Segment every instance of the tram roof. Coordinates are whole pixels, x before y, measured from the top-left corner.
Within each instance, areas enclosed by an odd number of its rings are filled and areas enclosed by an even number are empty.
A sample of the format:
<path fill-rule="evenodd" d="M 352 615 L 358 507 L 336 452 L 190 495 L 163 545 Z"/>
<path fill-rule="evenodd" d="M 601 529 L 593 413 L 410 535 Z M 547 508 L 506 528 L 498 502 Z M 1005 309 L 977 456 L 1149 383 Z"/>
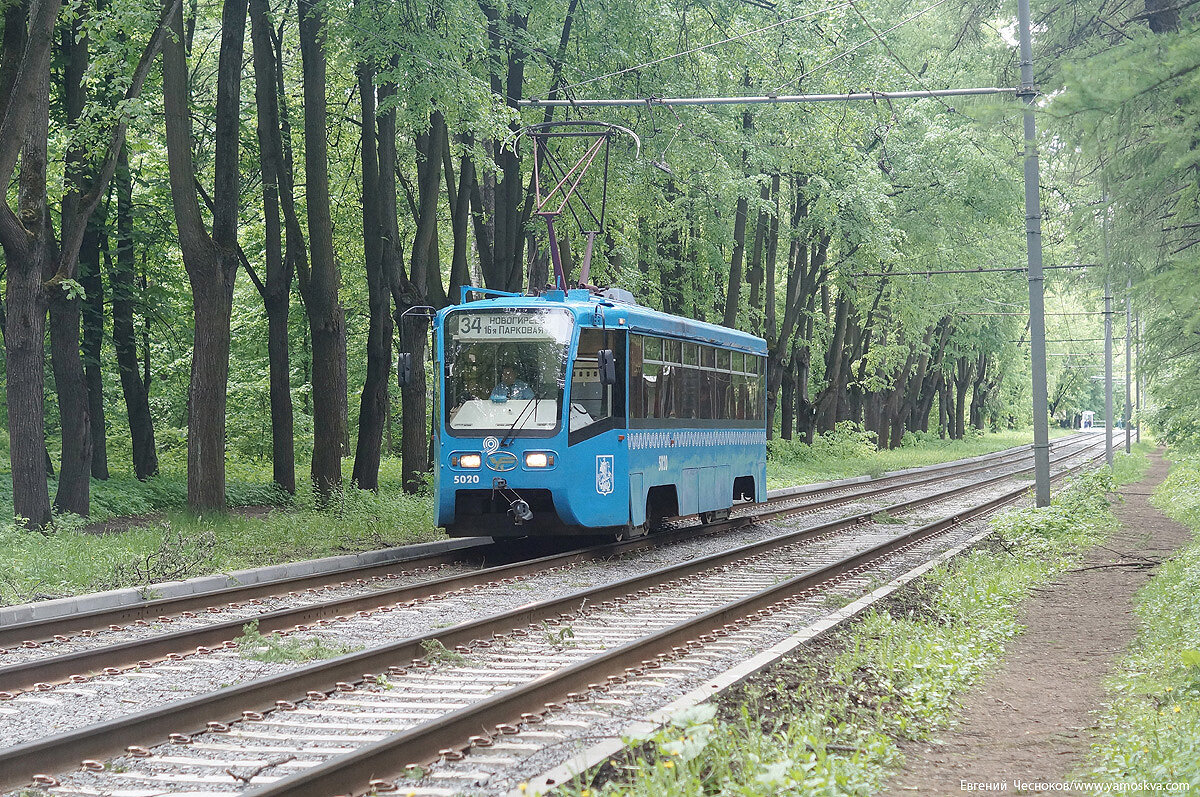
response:
<path fill-rule="evenodd" d="M 490 308 L 564 308 L 573 312 L 581 326 L 597 326 L 594 322 L 597 307 L 603 312 L 604 323 L 615 328 L 624 328 L 725 346 L 730 346 L 765 355 L 767 351 L 765 340 L 745 332 L 714 324 L 669 314 L 636 304 L 622 301 L 581 289 L 574 289 L 567 292 L 551 291 L 535 296 L 494 296 L 446 308 L 442 313 L 462 309 L 482 310 Z"/>

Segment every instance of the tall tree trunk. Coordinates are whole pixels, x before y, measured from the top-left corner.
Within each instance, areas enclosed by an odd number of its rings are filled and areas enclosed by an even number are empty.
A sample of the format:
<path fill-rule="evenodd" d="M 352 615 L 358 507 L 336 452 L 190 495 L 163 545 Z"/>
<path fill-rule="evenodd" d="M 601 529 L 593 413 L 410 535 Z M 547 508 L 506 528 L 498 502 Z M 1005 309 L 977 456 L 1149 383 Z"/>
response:
<path fill-rule="evenodd" d="M 748 199 L 740 194 L 736 203 L 733 237 L 734 245 L 731 257 L 723 317 L 723 325 L 733 329 L 736 325 L 740 303 L 743 262 L 745 250 L 745 237 L 748 207 Z M 742 113 L 742 133 L 748 133 L 753 126 L 753 115 L 747 110 Z M 744 176 L 747 170 L 748 151 L 742 148 L 742 171 Z M 743 72 L 743 87 L 748 88 L 750 84 L 750 76 L 748 70 Z"/>
<path fill-rule="evenodd" d="M 61 464 L 54 504 L 55 510 L 85 516 L 90 513 L 90 483 L 93 450 L 89 391 L 80 350 L 81 300 L 62 284 L 62 279 L 73 280 L 78 276 L 79 258 L 74 258 L 60 271 L 58 263 L 50 263 L 44 276 L 48 285 L 51 361 L 59 409 L 61 437 Z M 64 31 L 62 45 L 63 61 L 63 94 L 67 124 L 73 126 L 78 123 L 83 113 L 86 97 L 83 81 L 88 61 L 88 38 L 79 18 L 70 30 Z M 71 146 L 66 157 L 66 179 L 68 187 L 63 199 L 62 218 L 67 219 L 76 212 L 80 196 L 85 191 L 87 166 L 82 148 Z M 86 225 L 95 227 L 89 218 Z"/>
<path fill-rule="evenodd" d="M 417 492 L 423 484 L 425 475 L 429 468 L 428 450 L 427 377 L 423 366 L 426 355 L 426 340 L 428 329 L 423 317 L 410 314 L 400 322 L 401 338 L 401 351 L 411 352 L 413 365 L 410 384 L 401 389 L 401 446 L 403 487 L 408 492 Z"/>
<path fill-rule="evenodd" d="M 499 180 L 489 174 L 480 197 L 489 232 L 485 238 L 491 245 L 481 249 L 481 267 L 487 288 L 515 291 L 520 289 L 524 274 L 525 225 L 529 218 L 530 208 L 527 189 L 522 180 L 519 158 L 514 148 L 503 146 L 502 142 L 496 140 L 492 145 L 493 157 L 500 170 Z M 490 50 L 500 59 L 507 52 L 506 70 L 491 69 L 491 86 L 493 94 L 506 98 L 508 106 L 515 109 L 523 94 L 524 72 L 528 53 L 523 43 L 529 20 L 529 11 L 525 6 L 509 4 L 507 16 L 503 15 L 502 5 L 494 0 L 481 0 L 480 5 L 486 17 Z M 514 122 L 511 129 L 517 130 L 520 123 Z"/>
<path fill-rule="evenodd" d="M 827 385 L 817 402 L 818 408 L 817 427 L 819 431 L 831 431 L 838 420 L 838 406 L 845 391 L 844 368 L 843 357 L 849 318 L 850 304 L 849 300 L 844 294 L 840 294 L 837 300 L 834 321 L 834 332 L 832 341 L 826 357 L 826 377 Z"/>
<path fill-rule="evenodd" d="M 239 202 L 238 165 L 240 87 L 247 0 L 225 0 L 222 13 L 221 39 L 217 79 L 213 232 L 210 238 L 201 215 L 194 169 L 185 41 L 181 11 L 171 15 L 172 36 L 163 47 L 163 87 L 169 173 L 180 246 L 193 294 L 194 339 L 188 407 L 188 505 L 195 511 L 225 509 L 225 430 L 233 286 L 239 264 L 236 234 Z"/>
<path fill-rule="evenodd" d="M 789 440 L 793 439 L 795 422 L 796 387 L 795 380 L 796 365 L 794 356 L 792 361 L 784 371 L 781 381 L 781 428 L 780 435 L 782 439 Z"/>
<path fill-rule="evenodd" d="M 357 443 L 352 478 L 360 489 L 377 490 L 382 440 L 389 404 L 389 381 L 393 327 L 391 311 L 391 294 L 383 257 L 384 239 L 379 182 L 378 145 L 376 138 L 376 111 L 374 70 L 367 62 L 359 65 L 358 81 L 361 106 L 361 160 L 363 195 L 364 264 L 368 289 L 369 324 L 366 351 L 367 356 L 365 381 L 361 397 Z"/>
<path fill-rule="evenodd" d="M 51 364 L 59 406 L 62 450 L 57 489 L 54 502 L 55 511 L 85 516 L 90 513 L 90 480 L 92 460 L 91 427 L 88 390 L 80 349 L 81 300 L 76 296 L 69 296 L 62 286 L 54 285 L 49 303 Z M 53 277 L 55 262 L 47 263 L 50 273 L 47 278 Z"/>
<path fill-rule="evenodd" d="M 249 6 L 256 96 L 258 138 L 263 177 L 263 193 L 265 232 L 266 282 L 259 287 L 268 321 L 268 347 L 272 442 L 273 480 L 278 487 L 291 495 L 296 491 L 295 469 L 294 412 L 291 395 L 289 336 L 288 326 L 291 290 L 294 272 L 295 242 L 283 251 L 280 218 L 281 193 L 291 194 L 290 183 L 285 185 L 283 152 L 280 137 L 279 99 L 277 94 L 275 53 L 272 43 L 267 0 L 250 0 Z"/>
<path fill-rule="evenodd" d="M 813 321 L 810 313 L 805 321 L 794 362 L 796 377 L 796 388 L 795 393 L 797 430 L 805 443 L 811 444 L 815 431 L 815 408 L 810 398 Z"/>
<path fill-rule="evenodd" d="M 956 439 L 963 439 L 965 435 L 966 421 L 966 396 L 971 380 L 972 365 L 968 357 L 964 355 L 959 358 L 956 365 L 956 372 L 954 380 L 954 400 L 955 412 L 953 421 L 954 427 L 952 436 Z"/>
<path fill-rule="evenodd" d="M 763 262 L 764 250 L 773 217 L 764 209 L 770 198 L 772 190 L 778 190 L 779 175 L 775 174 L 771 183 L 764 183 L 760 192 L 761 207 L 757 217 L 753 244 L 749 261 L 748 280 L 750 287 L 749 303 L 751 310 L 751 331 L 755 334 L 763 334 L 764 313 L 762 298 L 762 287 L 765 277 Z"/>
<path fill-rule="evenodd" d="M 1145 0 L 1145 15 L 1151 31 L 1155 33 L 1172 33 L 1179 31 L 1180 19 L 1180 9 L 1188 4 L 1179 4 L 1176 0 Z"/>
<path fill-rule="evenodd" d="M 333 492 L 341 486 L 341 454 L 346 431 L 344 423 L 347 398 L 345 381 L 346 347 L 344 312 L 339 299 L 340 271 L 334 254 L 329 185 L 326 86 L 326 60 L 323 48 L 324 14 L 319 6 L 303 6 L 300 11 L 299 33 L 303 80 L 306 195 L 311 266 L 300 270 L 300 286 L 305 300 L 312 340 L 312 380 L 314 428 L 314 446 L 311 470 L 313 485 L 320 504 L 327 503 Z"/>
<path fill-rule="evenodd" d="M 738 198 L 735 211 L 735 221 L 733 233 L 734 243 L 729 272 L 723 318 L 723 325 L 732 328 L 736 327 L 740 302 L 741 291 L 743 259 L 745 250 L 745 237 L 748 202 L 747 198 L 743 196 Z"/>
<path fill-rule="evenodd" d="M 154 435 L 153 421 L 148 402 L 148 384 L 144 382 L 139 367 L 139 359 L 133 311 L 138 291 L 135 275 L 135 256 L 133 250 L 133 225 L 132 184 L 126 150 L 122 149 L 115 178 L 117 218 L 116 223 L 117 257 L 112 258 L 106 247 L 104 251 L 112 294 L 113 340 L 131 436 L 134 473 L 139 480 L 146 480 L 158 474 L 158 463 Z"/>
<path fill-rule="evenodd" d="M 47 302 L 43 275 L 55 261 L 46 193 L 46 167 L 49 111 L 49 53 L 53 27 L 59 4 L 53 0 L 34 0 L 28 5 L 16 2 L 5 11 L 5 60 L 11 58 L 14 72 L 0 115 L 0 185 L 7 186 L 18 157 L 21 161 L 16 215 L 6 202 L 0 203 L 0 241 L 4 249 L 6 266 L 5 387 L 7 403 L 14 511 L 34 529 L 47 525 L 52 520 L 47 480 L 44 414 L 44 354 Z M 18 47 L 11 53 L 10 29 Z"/>
<path fill-rule="evenodd" d="M 414 307 L 429 301 L 428 292 L 436 279 L 440 290 L 440 269 L 437 264 L 436 239 L 437 211 L 442 170 L 439 166 L 447 129 L 441 114 L 435 111 L 431 116 L 429 132 L 416 136 L 417 177 L 416 231 L 413 242 L 408 284 L 401 289 L 397 305 L 402 350 L 412 354 L 412 380 L 401 391 L 402 419 L 402 474 L 405 491 L 416 492 L 421 485 L 429 466 L 429 448 L 425 354 L 427 326 L 425 317 L 417 313 L 404 313 Z"/>
<path fill-rule="evenodd" d="M 987 353 L 981 352 L 978 356 L 972 382 L 972 395 L 969 414 L 971 426 L 980 430 L 984 430 L 984 411 L 994 383 L 988 378 L 988 370 L 990 363 Z"/>
<path fill-rule="evenodd" d="M 100 259 L 102 222 L 94 215 L 80 250 L 80 282 L 86 296 L 83 308 L 83 339 L 82 343 L 91 427 L 90 434 L 92 446 L 91 477 L 105 481 L 110 477 L 107 458 L 102 362 L 102 346 L 104 331 L 104 294 Z"/>

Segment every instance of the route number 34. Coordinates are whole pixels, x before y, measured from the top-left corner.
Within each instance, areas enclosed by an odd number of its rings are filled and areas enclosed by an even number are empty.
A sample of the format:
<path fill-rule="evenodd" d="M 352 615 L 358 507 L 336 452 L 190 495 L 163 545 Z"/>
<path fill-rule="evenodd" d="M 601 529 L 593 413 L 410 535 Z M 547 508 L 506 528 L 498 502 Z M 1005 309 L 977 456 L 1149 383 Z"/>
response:
<path fill-rule="evenodd" d="M 477 474 L 455 474 L 453 480 L 455 484 L 476 484 L 480 482 L 480 476 Z"/>

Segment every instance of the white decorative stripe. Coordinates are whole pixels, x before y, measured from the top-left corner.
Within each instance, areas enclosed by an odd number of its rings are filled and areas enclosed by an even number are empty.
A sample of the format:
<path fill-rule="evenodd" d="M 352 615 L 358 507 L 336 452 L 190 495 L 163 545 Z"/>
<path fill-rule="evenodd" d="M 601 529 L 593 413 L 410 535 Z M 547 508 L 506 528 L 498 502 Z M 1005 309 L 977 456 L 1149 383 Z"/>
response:
<path fill-rule="evenodd" d="M 628 433 L 629 450 L 675 447 L 710 447 L 716 445 L 731 445 L 740 446 L 761 444 L 765 445 L 766 439 L 765 429 L 728 429 L 724 430 L 660 430 Z"/>

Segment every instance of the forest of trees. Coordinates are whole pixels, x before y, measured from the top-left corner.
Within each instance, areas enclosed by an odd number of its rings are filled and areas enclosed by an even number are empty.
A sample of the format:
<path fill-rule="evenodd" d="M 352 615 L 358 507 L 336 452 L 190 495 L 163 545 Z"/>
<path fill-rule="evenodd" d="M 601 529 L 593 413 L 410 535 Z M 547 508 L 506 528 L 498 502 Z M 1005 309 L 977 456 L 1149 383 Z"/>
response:
<path fill-rule="evenodd" d="M 59 511 L 88 516 L 91 483 L 120 468 L 148 480 L 163 470 L 186 471 L 188 503 L 196 511 L 225 508 L 227 462 L 269 461 L 277 487 L 295 493 L 305 463 L 319 504 L 343 488 L 343 458 L 352 458 L 351 486 L 378 489 L 381 456 L 400 454 L 405 487 L 416 491 L 427 477 L 432 380 L 423 364 L 402 391 L 392 377 L 396 350 L 428 358 L 428 324 L 412 307 L 449 305 L 463 284 L 518 291 L 547 283 L 545 233 L 531 222 L 531 162 L 504 142 L 520 125 L 569 118 L 614 121 L 638 132 L 643 149 L 614 147 L 606 229 L 591 281 L 629 288 L 643 304 L 748 330 L 767 338 L 770 434 L 802 440 L 851 420 L 893 448 L 919 432 L 960 438 L 970 429 L 1029 424 L 1026 288 L 1024 266 L 1020 107 L 1012 97 L 772 106 L 606 109 L 518 108 L 522 98 L 694 96 L 1016 86 L 1015 4 L 954 0 L 803 3 L 731 0 L 646 6 L 633 0 L 424 0 L 415 4 L 368 0 L 0 0 L 0 178 L 7 191 L 0 209 L 5 450 L 16 515 L 41 528 Z M 1196 286 L 1200 199 L 1200 42 L 1196 3 L 1171 0 L 1072 0 L 1034 4 L 1046 263 L 1092 265 L 1049 273 L 1050 340 L 1094 340 L 1103 326 L 1098 311 L 1107 278 L 1123 316 L 1127 280 L 1141 321 L 1161 427 L 1178 436 L 1200 431 L 1200 294 Z M 1092 360 L 1051 357 L 1051 410 L 1062 423 L 1102 401 Z M 566 230 L 559 247 L 568 265 L 580 250 L 578 231 Z"/>

